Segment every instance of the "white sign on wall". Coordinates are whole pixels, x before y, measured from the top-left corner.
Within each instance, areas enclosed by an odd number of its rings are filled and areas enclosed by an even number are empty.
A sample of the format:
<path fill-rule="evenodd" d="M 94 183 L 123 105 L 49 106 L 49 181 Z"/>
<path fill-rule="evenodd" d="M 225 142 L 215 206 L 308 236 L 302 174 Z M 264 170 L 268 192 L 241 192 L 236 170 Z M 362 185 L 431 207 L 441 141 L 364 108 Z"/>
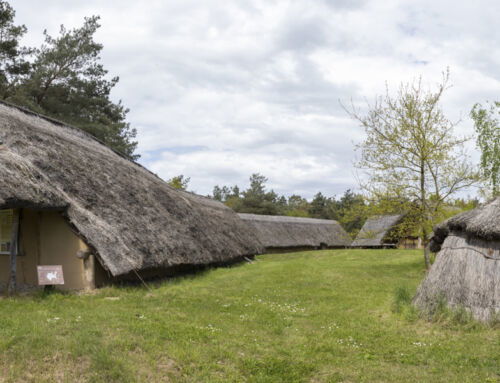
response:
<path fill-rule="evenodd" d="M 37 266 L 38 278 L 38 285 L 64 285 L 64 279 L 62 265 L 45 265 L 43 266 Z"/>

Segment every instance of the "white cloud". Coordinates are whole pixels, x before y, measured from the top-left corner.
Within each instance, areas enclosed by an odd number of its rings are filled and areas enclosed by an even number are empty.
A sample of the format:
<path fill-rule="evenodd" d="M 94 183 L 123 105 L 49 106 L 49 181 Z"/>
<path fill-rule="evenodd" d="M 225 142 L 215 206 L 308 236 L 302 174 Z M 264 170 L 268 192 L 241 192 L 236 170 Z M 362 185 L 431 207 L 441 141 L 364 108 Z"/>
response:
<path fill-rule="evenodd" d="M 384 91 L 386 81 L 393 90 L 402 81 L 408 81 L 421 75 L 430 85 L 439 80 L 443 69 L 450 68 L 454 85 L 445 96 L 442 106 L 451 118 L 465 117 L 459 132 L 471 133 L 471 122 L 466 117 L 473 103 L 497 98 L 500 91 L 500 53 L 498 49 L 500 33 L 496 25 L 500 12 L 500 3 L 496 0 L 469 2 L 418 0 L 358 1 L 334 0 L 245 0 L 228 2 L 183 0 L 167 1 L 154 0 L 144 4 L 130 0 L 116 1 L 78 0 L 66 3 L 60 0 L 30 1 L 10 1 L 17 12 L 17 22 L 26 24 L 29 30 L 27 44 L 38 45 L 44 28 L 55 34 L 60 24 L 72 27 L 80 26 L 84 16 L 101 15 L 102 27 L 96 38 L 105 45 L 102 58 L 111 75 L 122 77 L 113 95 L 131 109 L 129 120 L 138 130 L 142 163 L 166 179 L 181 173 L 191 177 L 193 189 L 203 194 L 209 193 L 215 184 L 237 184 L 244 186 L 250 173 L 259 172 L 270 178 L 270 186 L 285 194 L 297 193 L 310 197 L 320 189 L 327 194 L 341 193 L 348 187 L 356 187 L 352 166 L 354 156 L 353 143 L 362 140 L 362 132 L 340 106 L 339 101 L 361 103 Z"/>

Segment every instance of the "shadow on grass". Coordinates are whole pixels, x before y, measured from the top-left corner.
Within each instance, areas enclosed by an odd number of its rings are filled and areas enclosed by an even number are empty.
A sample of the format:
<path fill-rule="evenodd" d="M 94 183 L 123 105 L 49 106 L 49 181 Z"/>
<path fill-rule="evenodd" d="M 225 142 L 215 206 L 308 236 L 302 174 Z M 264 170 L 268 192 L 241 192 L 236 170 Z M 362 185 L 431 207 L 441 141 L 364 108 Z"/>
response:
<path fill-rule="evenodd" d="M 187 280 L 194 280 L 202 277 L 215 270 L 222 269 L 229 269 L 242 267 L 248 263 L 254 261 L 250 259 L 238 259 L 233 262 L 227 263 L 215 263 L 207 265 L 181 265 L 167 269 L 154 270 L 149 273 L 146 269 L 145 274 L 132 272 L 123 278 L 117 278 L 104 287 L 112 287 L 121 290 L 129 290 L 130 288 L 139 289 L 150 290 L 159 288 L 166 284 L 176 284 L 181 283 Z"/>

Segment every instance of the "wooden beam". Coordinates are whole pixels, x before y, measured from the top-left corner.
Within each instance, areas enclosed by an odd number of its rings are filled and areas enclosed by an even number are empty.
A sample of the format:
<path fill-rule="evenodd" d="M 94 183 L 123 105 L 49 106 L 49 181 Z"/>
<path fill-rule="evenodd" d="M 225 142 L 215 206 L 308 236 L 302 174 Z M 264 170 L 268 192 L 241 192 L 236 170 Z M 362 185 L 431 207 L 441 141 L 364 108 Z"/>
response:
<path fill-rule="evenodd" d="M 8 291 L 9 295 L 14 294 L 17 289 L 17 258 L 19 246 L 20 217 L 20 209 L 13 209 L 13 219 L 11 236 L 10 249 L 10 276 L 9 280 Z"/>
<path fill-rule="evenodd" d="M 86 291 L 87 290 L 92 290 L 96 288 L 95 269 L 95 257 L 93 254 L 89 254 L 86 258 L 83 259 L 84 277 L 84 282 Z"/>

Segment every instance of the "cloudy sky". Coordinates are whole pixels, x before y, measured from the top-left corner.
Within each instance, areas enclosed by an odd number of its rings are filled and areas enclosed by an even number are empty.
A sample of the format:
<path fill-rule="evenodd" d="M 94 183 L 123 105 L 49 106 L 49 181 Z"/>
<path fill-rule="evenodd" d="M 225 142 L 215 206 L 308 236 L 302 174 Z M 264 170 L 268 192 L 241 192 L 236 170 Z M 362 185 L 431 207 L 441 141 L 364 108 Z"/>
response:
<path fill-rule="evenodd" d="M 249 174 L 258 172 L 269 177 L 269 186 L 286 195 L 297 193 L 309 198 L 319 190 L 328 195 L 341 194 L 346 188 L 357 188 L 352 163 L 355 157 L 354 144 L 363 139 L 363 130 L 347 116 L 339 103 L 365 103 L 384 91 L 386 81 L 390 88 L 421 75 L 429 86 L 438 82 L 444 69 L 450 68 L 453 86 L 443 99 L 443 107 L 451 119 L 464 118 L 459 127 L 460 133 L 472 133 L 472 124 L 467 115 L 474 103 L 500 98 L 500 0 L 457 1 L 453 0 L 168 0 L 161 1 L 112 0 L 11 0 L 11 4 L 17 11 L 16 22 L 28 26 L 27 44 L 40 45 L 43 29 L 56 34 L 60 24 L 70 27 L 81 26 L 84 16 L 100 15 L 102 25 L 96 39 L 105 45 L 101 58 L 111 75 L 120 75 L 121 81 L 112 94 L 131 109 L 129 120 L 138 131 L 140 162 L 166 179 L 181 173 L 191 177 L 190 189 L 202 194 L 210 193 L 214 184 L 246 186 Z M 477 157 L 471 144 L 471 156 Z"/>

